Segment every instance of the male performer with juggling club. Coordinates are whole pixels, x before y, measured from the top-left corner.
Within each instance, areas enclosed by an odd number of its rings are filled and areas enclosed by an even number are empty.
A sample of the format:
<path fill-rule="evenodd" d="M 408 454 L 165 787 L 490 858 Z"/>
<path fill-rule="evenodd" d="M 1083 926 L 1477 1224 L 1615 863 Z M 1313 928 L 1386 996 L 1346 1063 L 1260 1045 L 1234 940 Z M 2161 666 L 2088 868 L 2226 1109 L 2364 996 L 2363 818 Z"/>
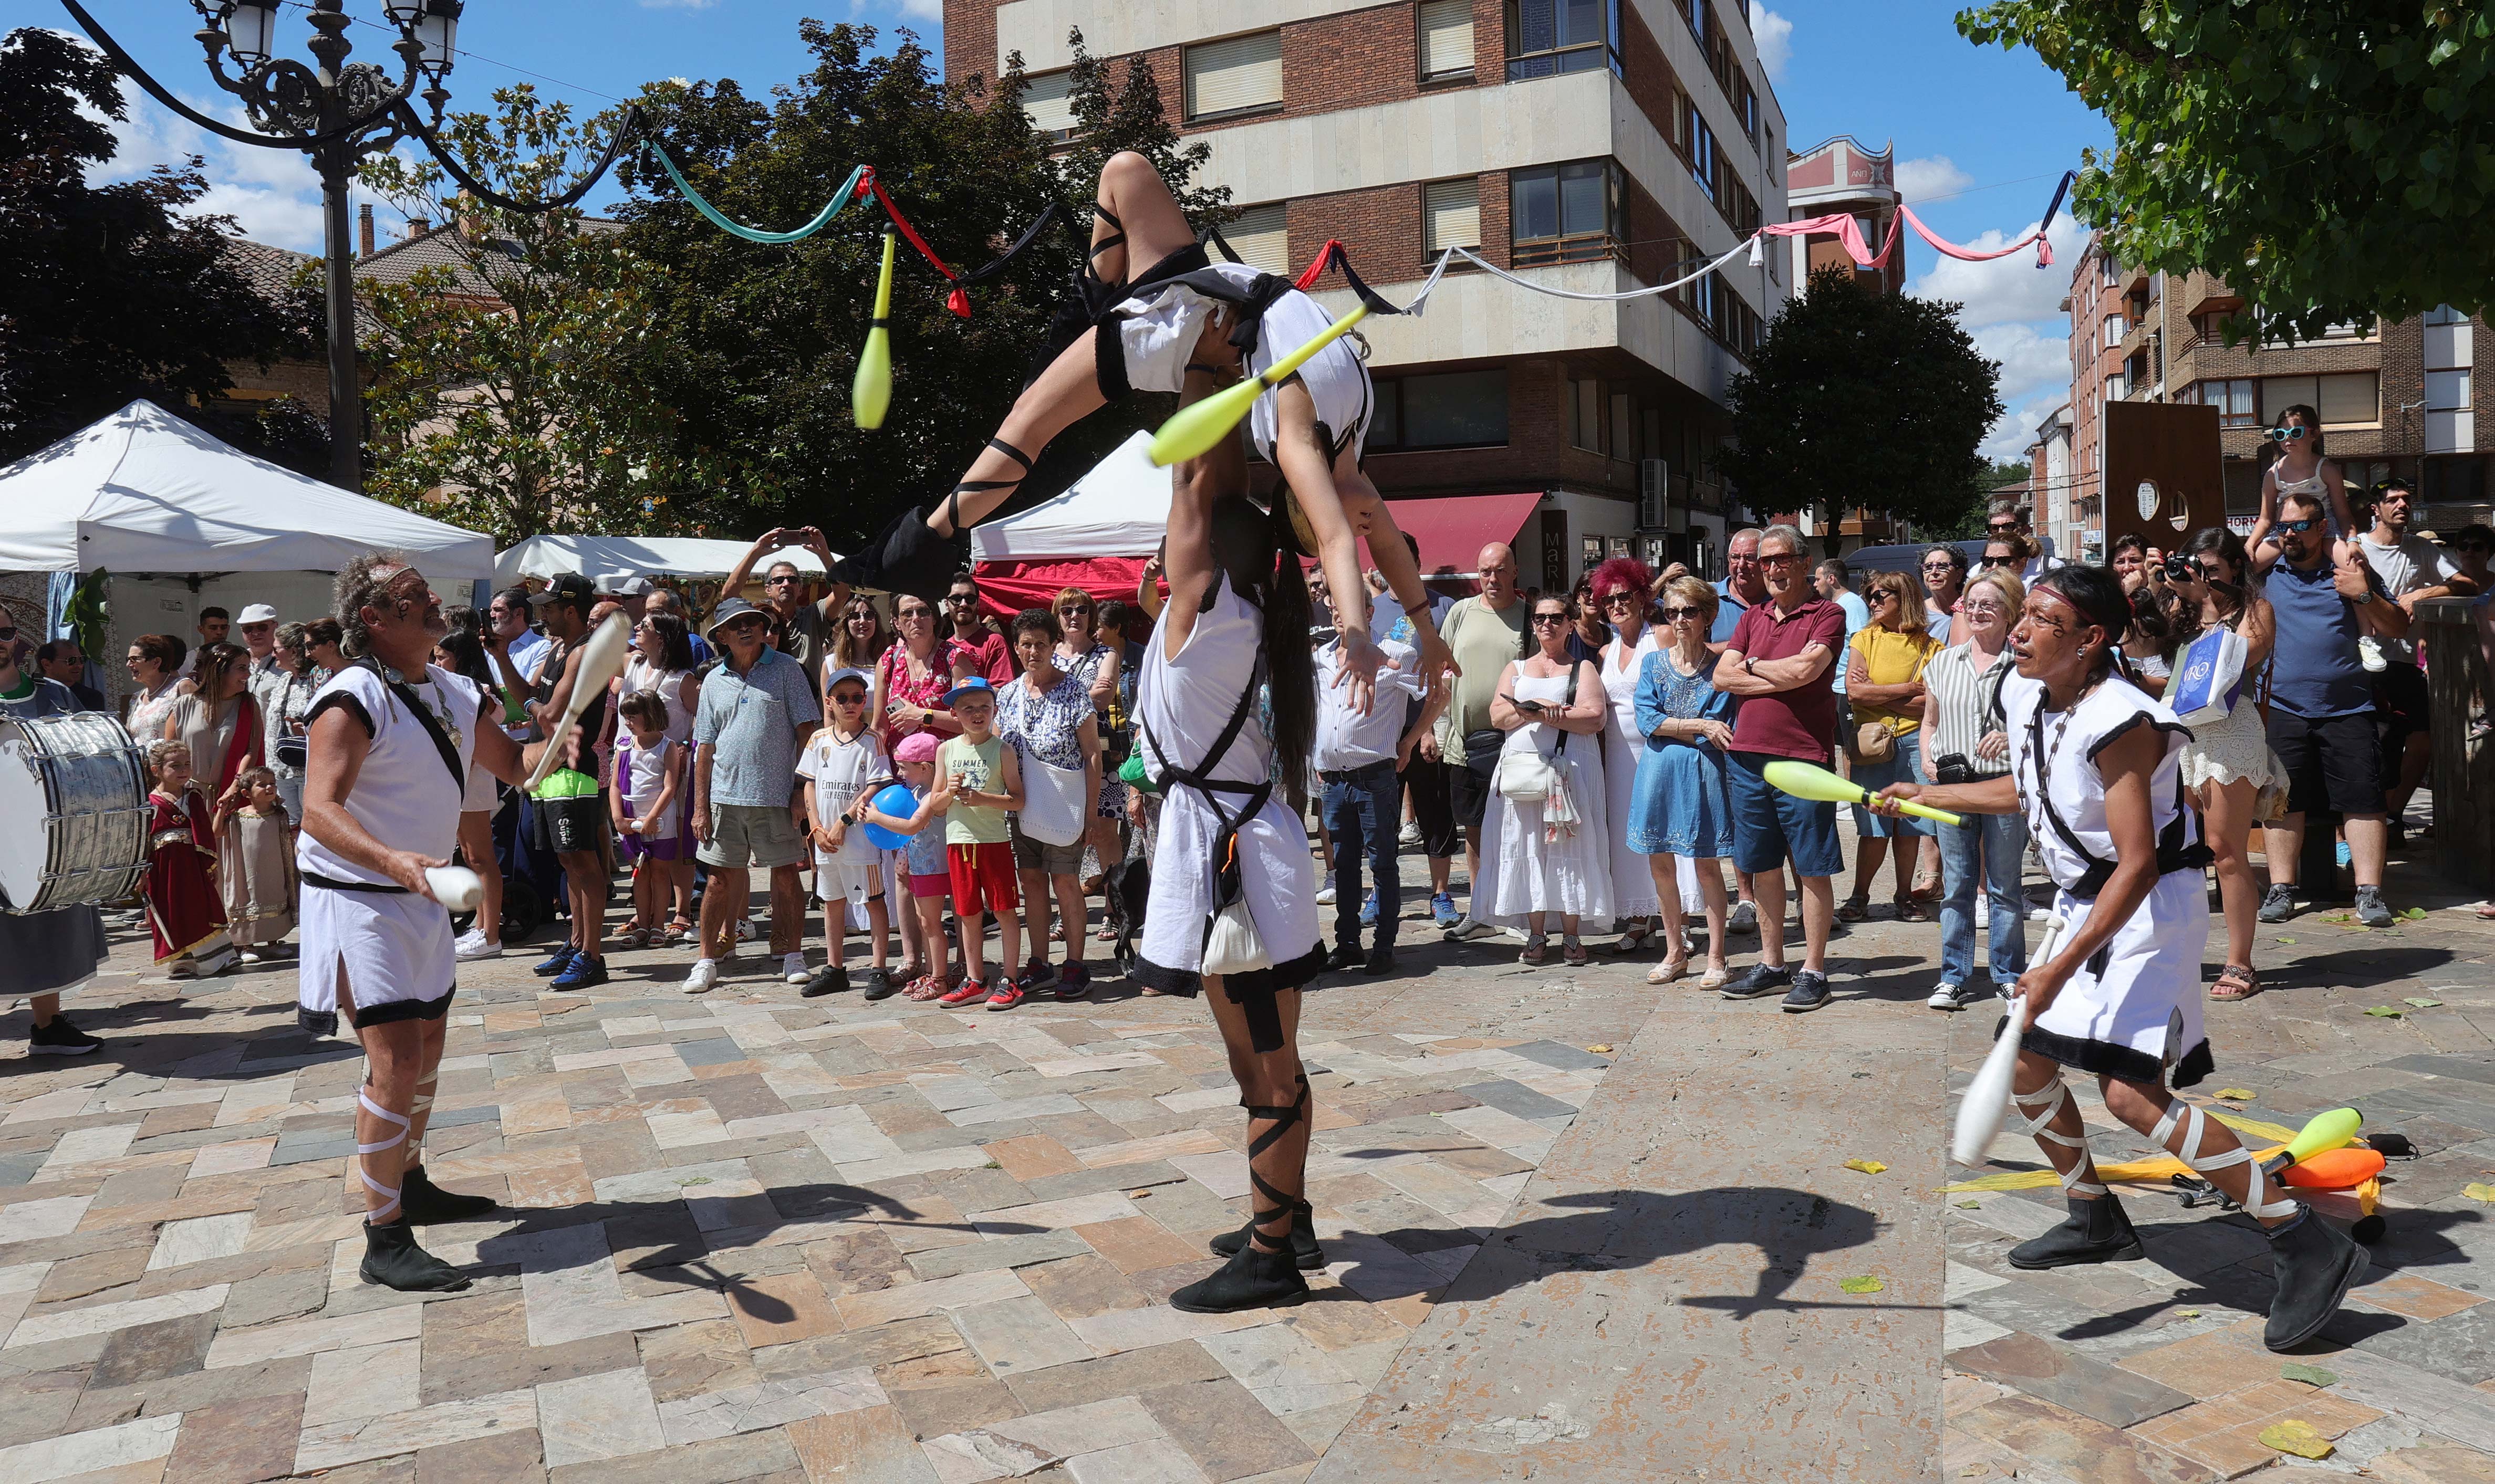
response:
<path fill-rule="evenodd" d="M 363 1046 L 367 1073 L 356 1102 L 357 1172 L 368 1196 L 363 1279 L 401 1290 L 447 1291 L 467 1287 L 470 1279 L 416 1244 L 415 1226 L 477 1219 L 495 1207 L 492 1198 L 443 1192 L 425 1175 L 420 1151 L 443 1051 L 456 965 L 450 919 L 426 872 L 447 863 L 471 761 L 507 783 L 522 784 L 543 742 L 524 751 L 481 708 L 484 699 L 471 682 L 429 662 L 447 627 L 440 602 L 407 557 L 382 552 L 352 559 L 335 578 L 334 608 L 352 662 L 322 686 L 311 705 L 304 811 L 296 858 L 303 889 L 298 1016 L 307 1028 L 328 1034 L 344 1010 Z"/>
<path fill-rule="evenodd" d="M 2001 687 L 2012 771 L 2005 776 L 1963 785 L 1891 784 L 1872 806 L 1894 813 L 1901 800 L 1966 813 L 2024 812 L 2070 928 L 2017 983 L 2026 1015 L 2011 1094 L 2024 1132 L 2033 1133 L 2067 1193 L 2068 1220 L 2007 1254 L 2013 1266 L 2028 1269 L 2138 1258 L 2143 1250 L 2120 1204 L 2098 1177 L 2079 1111 L 2061 1078 L 2065 1066 L 2097 1075 L 2107 1110 L 2184 1162 L 2255 1218 L 2269 1237 L 2276 1287 L 2264 1340 L 2272 1350 L 2288 1350 L 2318 1334 L 2368 1266 L 2362 1247 L 2295 1201 L 2276 1193 L 2231 1130 L 2168 1091 L 2199 1082 L 2214 1065 L 2202 1026 L 2200 962 L 2209 926 L 2202 869 L 2209 858 L 2180 786 L 2178 755 L 2189 735 L 2169 710 L 2130 682 L 2115 661 L 2131 614 L 2118 579 L 2104 567 L 2064 566 L 2040 576 L 2009 639 L 2018 671 Z"/>
<path fill-rule="evenodd" d="M 1194 348 L 1208 324 L 1217 319 L 1252 374 L 1265 370 L 1329 327 L 1327 315 L 1289 282 L 1235 264 L 1211 262 L 1162 178 L 1146 158 L 1126 151 L 1103 165 L 1090 260 L 1051 333 L 1056 354 L 1025 389 L 998 432 L 946 499 L 925 511 L 907 511 L 831 570 L 843 597 L 849 586 L 879 587 L 933 597 L 962 565 L 962 533 L 1005 502 L 1052 439 L 1082 417 L 1134 390 L 1175 391 L 1201 361 Z M 1341 661 L 1358 711 L 1367 712 L 1371 679 L 1385 661 L 1367 634 L 1366 590 L 1361 581 L 1356 537 L 1366 534 L 1376 565 L 1413 619 L 1423 673 L 1435 676 L 1453 663 L 1432 621 L 1416 562 L 1358 460 L 1374 403 L 1368 371 L 1350 343 L 1337 339 L 1256 402 L 1250 434 L 1284 476 L 1283 501 L 1301 541 L 1317 555 L 1338 604 L 1353 606 Z"/>

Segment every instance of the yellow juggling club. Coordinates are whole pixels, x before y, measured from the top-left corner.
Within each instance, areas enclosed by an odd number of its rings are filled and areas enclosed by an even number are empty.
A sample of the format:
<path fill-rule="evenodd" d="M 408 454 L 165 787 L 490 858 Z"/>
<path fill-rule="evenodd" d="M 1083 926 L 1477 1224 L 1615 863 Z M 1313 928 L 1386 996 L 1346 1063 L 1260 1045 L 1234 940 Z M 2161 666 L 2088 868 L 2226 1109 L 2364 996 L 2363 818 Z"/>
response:
<path fill-rule="evenodd" d="M 893 231 L 884 232 L 881 267 L 869 336 L 859 360 L 852 390 L 853 420 L 858 428 L 871 430 L 879 428 L 887 413 L 892 390 L 892 372 L 888 318 L 894 273 L 896 239 Z"/>
<path fill-rule="evenodd" d="M 1149 453 L 1155 466 L 1165 467 L 1201 456 L 1210 450 L 1247 415 L 1256 399 L 1358 323 L 1370 312 L 1365 305 L 1356 308 L 1266 371 L 1217 395 L 1180 409 L 1155 434 Z"/>
<path fill-rule="evenodd" d="M 1822 768 L 1797 760 L 1779 760 L 1766 764 L 1762 773 L 1769 784 L 1796 797 L 1841 803 L 1867 804 L 1871 798 L 1868 791 Z M 1898 801 L 1896 805 L 1901 812 L 1954 826 L 1964 823 L 1959 815 L 1910 801 Z"/>

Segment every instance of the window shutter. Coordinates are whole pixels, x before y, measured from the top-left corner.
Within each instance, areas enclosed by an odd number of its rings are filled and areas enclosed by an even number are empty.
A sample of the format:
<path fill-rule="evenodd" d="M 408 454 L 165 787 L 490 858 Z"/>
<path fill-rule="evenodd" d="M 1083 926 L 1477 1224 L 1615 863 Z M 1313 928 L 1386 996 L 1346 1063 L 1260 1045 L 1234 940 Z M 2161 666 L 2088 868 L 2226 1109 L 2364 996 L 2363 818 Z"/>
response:
<path fill-rule="evenodd" d="M 2376 423 L 2379 419 L 2378 377 L 2374 372 L 2320 376 L 2317 406 L 2325 426 Z"/>
<path fill-rule="evenodd" d="M 1425 250 L 1432 256 L 1449 247 L 1477 247 L 1481 245 L 1478 178 L 1432 182 L 1425 186 Z"/>
<path fill-rule="evenodd" d="M 1286 224 L 1286 202 L 1272 202 L 1245 208 L 1234 223 L 1222 228 L 1223 235 L 1247 265 L 1278 276 L 1288 277 L 1291 271 Z"/>
<path fill-rule="evenodd" d="M 1054 137 L 1069 136 L 1076 125 L 1071 100 L 1071 75 L 1069 70 L 1029 77 L 1023 105 L 1035 129 Z"/>
<path fill-rule="evenodd" d="M 1419 8 L 1419 34 L 1422 74 L 1425 77 L 1470 71 L 1475 67 L 1472 0 L 1423 0 Z"/>
<path fill-rule="evenodd" d="M 1272 30 L 1188 47 L 1185 53 L 1186 112 L 1190 119 L 1247 108 L 1280 105 L 1284 98 L 1279 31 Z"/>

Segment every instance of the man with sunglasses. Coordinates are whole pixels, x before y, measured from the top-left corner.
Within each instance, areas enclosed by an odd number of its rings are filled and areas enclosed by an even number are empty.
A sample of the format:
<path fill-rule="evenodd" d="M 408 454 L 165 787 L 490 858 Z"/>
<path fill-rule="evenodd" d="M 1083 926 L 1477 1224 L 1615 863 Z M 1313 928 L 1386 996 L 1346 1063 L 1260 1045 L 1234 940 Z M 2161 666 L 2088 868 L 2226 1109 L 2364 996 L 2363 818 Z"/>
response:
<path fill-rule="evenodd" d="M 2022 561 L 2019 573 L 2023 585 L 2031 585 L 2046 572 L 2066 564 L 2063 559 L 2047 555 L 2030 529 L 2028 514 L 2024 507 L 1993 511 L 1987 518 L 1987 541 L 2009 540 Z M 1987 567 L 1992 564 L 1987 551 Z"/>
<path fill-rule="evenodd" d="M 957 664 L 968 663 L 969 672 L 984 676 L 994 686 L 1002 686 L 1019 678 L 1022 669 L 1002 631 L 983 619 L 979 606 L 981 591 L 973 574 L 966 570 L 957 573 L 946 591 L 941 618 Z"/>
<path fill-rule="evenodd" d="M 2321 496 L 2295 491 L 2280 498 L 2280 518 L 2271 529 L 2281 554 L 2263 586 L 2274 615 L 2277 636 L 2271 663 L 2267 736 L 2289 777 L 2288 814 L 2269 828 L 2266 856 L 2271 882 L 2258 916 L 2272 924 L 2292 918 L 2306 813 L 2325 810 L 2340 814 L 2356 882 L 2356 916 L 2368 926 L 2387 926 L 2394 918 L 2380 896 L 2387 840 L 2382 759 L 2371 679 L 2358 656 L 2359 637 L 2404 638 L 2410 626 L 2409 613 L 2378 591 L 2372 570 L 2351 551 L 2335 563 L 2331 559 L 2334 543 Z"/>
<path fill-rule="evenodd" d="M 2418 602 L 2433 598 L 2475 595 L 2479 589 L 2445 549 L 2410 531 L 2415 493 L 2406 479 L 2393 478 L 2376 487 L 2371 527 L 2357 538 L 2356 549 L 2377 580 L 2377 588 L 2412 619 Z M 2430 765 L 2429 691 L 2413 638 L 2381 637 L 2372 641 L 2383 667 L 2373 677 L 2374 703 L 2384 729 L 2384 784 L 2391 831 L 2395 837 L 2407 805 Z"/>

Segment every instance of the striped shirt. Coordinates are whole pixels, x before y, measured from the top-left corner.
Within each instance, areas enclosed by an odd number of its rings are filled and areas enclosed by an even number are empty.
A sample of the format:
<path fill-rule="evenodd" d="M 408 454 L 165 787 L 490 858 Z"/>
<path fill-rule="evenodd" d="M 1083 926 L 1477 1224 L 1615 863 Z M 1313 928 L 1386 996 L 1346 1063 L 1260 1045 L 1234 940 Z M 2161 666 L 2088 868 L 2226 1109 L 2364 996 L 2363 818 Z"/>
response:
<path fill-rule="evenodd" d="M 1929 660 L 1923 677 L 1926 689 L 1926 713 L 1933 721 L 1933 741 L 1924 766 L 1930 771 L 1940 757 L 1954 754 L 1965 759 L 1971 773 L 1982 778 L 2001 775 L 2009 772 L 2008 760 L 1979 757 L 1976 744 L 1987 732 L 2003 729 L 1999 692 L 2003 681 L 2016 667 L 2006 647 L 1988 670 L 1979 673 L 1972 658 L 1972 644 L 1964 643 L 1943 650 Z"/>

